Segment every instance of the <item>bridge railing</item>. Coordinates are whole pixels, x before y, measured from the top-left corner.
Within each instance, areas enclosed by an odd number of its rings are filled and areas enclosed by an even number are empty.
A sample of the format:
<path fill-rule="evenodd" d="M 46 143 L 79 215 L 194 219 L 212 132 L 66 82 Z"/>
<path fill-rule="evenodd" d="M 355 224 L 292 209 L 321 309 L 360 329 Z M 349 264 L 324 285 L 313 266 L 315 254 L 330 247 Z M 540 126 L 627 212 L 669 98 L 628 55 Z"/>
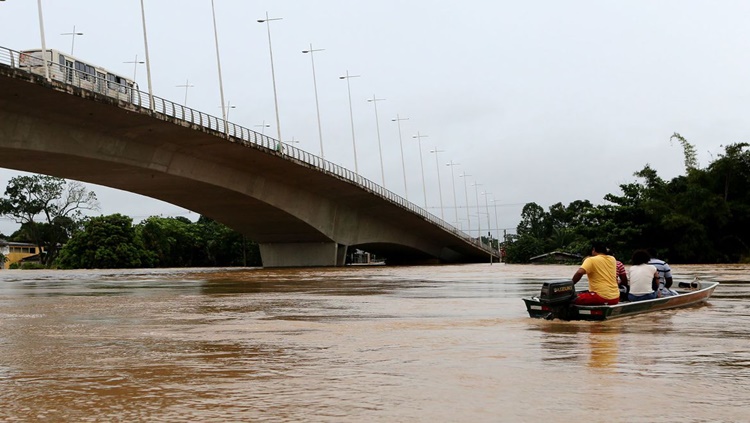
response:
<path fill-rule="evenodd" d="M 268 149 L 270 154 L 277 154 L 285 158 L 305 163 L 325 173 L 333 174 L 418 215 L 458 237 L 491 253 L 497 253 L 492 248 L 397 194 L 346 168 L 301 149 L 225 120 L 156 96 L 151 97 L 148 93 L 138 90 L 136 85 L 127 85 L 114 82 L 100 76 L 48 61 L 48 68 L 50 79 L 108 96 L 177 119 L 214 131 L 222 133 L 229 139 L 239 140 L 245 146 L 256 145 Z M 0 64 L 22 70 L 34 74 L 46 76 L 41 58 L 37 58 L 33 66 L 20 66 L 20 58 L 23 53 L 0 46 Z"/>

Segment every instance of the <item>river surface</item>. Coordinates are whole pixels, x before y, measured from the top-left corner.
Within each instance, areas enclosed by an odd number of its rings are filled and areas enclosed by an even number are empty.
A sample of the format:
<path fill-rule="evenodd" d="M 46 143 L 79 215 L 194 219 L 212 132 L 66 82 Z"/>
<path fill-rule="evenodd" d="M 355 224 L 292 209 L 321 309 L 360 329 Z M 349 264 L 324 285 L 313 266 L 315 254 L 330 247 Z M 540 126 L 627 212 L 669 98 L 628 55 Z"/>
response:
<path fill-rule="evenodd" d="M 750 422 L 750 266 L 672 266 L 676 281 L 691 281 L 695 276 L 721 282 L 707 305 L 607 322 L 552 322 L 528 318 L 521 297 L 538 293 L 542 280 L 570 278 L 576 266 L 528 266 L 478 264 L 455 266 L 394 267 L 370 266 L 323 269 L 270 270 L 264 269 L 198 269 L 63 271 L 0 271 L 0 421 L 147 422 L 201 421 L 340 422 Z"/>

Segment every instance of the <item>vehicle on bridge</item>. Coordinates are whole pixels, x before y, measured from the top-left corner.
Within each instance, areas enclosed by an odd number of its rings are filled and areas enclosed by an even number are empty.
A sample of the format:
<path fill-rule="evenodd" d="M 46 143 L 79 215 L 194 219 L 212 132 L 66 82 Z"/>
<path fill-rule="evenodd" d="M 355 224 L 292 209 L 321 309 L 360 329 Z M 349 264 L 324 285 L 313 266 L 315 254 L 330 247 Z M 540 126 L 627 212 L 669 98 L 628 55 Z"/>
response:
<path fill-rule="evenodd" d="M 125 101 L 134 102 L 138 91 L 138 87 L 135 81 L 109 71 L 105 69 L 85 62 L 54 49 L 46 49 L 47 59 L 51 79 L 63 82 Z M 42 49 L 20 51 L 19 67 L 32 73 L 45 76 L 45 72 L 43 60 L 43 53 Z"/>

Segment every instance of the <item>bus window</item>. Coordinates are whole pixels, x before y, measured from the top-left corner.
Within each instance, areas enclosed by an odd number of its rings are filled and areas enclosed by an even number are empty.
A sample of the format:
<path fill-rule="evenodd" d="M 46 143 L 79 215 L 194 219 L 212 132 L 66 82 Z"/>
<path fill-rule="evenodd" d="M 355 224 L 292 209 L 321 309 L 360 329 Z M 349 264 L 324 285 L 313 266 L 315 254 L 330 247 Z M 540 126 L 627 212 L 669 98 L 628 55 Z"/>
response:
<path fill-rule="evenodd" d="M 75 68 L 78 72 L 77 71 L 77 75 L 80 79 L 87 80 L 92 80 L 95 75 L 95 69 L 94 67 L 79 61 L 75 61 Z"/>

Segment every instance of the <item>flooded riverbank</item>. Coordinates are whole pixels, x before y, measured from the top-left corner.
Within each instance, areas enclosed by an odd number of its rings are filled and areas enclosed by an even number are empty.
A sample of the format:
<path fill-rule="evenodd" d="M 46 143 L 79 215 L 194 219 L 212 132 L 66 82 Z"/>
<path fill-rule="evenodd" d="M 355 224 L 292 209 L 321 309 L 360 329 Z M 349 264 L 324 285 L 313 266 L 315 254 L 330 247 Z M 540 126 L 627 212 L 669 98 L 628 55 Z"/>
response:
<path fill-rule="evenodd" d="M 750 354 L 746 346 L 750 333 L 750 266 L 673 266 L 676 281 L 687 281 L 696 276 L 722 282 L 706 307 L 661 312 L 612 322 L 548 322 L 528 318 L 521 297 L 538 292 L 541 281 L 573 275 L 574 266 L 477 265 L 406 267 L 365 266 L 330 269 L 184 269 L 113 271 L 1 271 L 0 281 L 0 421 L 490 421 L 617 421 L 630 422 L 743 421 L 750 401 Z"/>

